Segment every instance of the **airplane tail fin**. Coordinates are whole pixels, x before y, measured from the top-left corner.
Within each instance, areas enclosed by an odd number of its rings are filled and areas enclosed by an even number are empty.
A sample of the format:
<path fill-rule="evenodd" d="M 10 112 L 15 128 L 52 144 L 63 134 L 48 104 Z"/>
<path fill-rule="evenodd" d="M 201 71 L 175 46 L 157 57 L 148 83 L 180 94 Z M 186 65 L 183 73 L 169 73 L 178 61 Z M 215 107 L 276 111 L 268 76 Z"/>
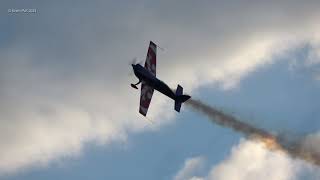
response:
<path fill-rule="evenodd" d="M 178 112 L 180 112 L 181 107 L 182 103 L 186 101 L 190 98 L 192 97 L 188 95 L 183 95 L 183 88 L 179 85 L 178 84 L 176 91 L 175 107 L 173 108 Z"/>

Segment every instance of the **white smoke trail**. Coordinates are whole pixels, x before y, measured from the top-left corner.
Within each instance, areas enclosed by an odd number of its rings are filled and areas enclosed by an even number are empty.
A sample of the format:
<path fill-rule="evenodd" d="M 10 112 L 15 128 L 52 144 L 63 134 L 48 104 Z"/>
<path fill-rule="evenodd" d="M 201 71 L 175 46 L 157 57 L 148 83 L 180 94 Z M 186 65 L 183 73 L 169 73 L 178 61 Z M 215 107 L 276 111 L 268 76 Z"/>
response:
<path fill-rule="evenodd" d="M 192 109 L 205 115 L 214 123 L 234 130 L 243 134 L 248 138 L 260 141 L 264 143 L 266 148 L 273 150 L 285 152 L 294 158 L 298 158 L 306 161 L 315 165 L 320 166 L 320 135 L 310 135 L 302 138 L 298 140 L 290 140 L 286 138 L 281 136 L 277 136 L 265 130 L 256 127 L 250 124 L 241 121 L 232 116 L 225 113 L 221 111 L 198 100 L 190 99 L 186 103 L 186 105 L 190 106 Z"/>

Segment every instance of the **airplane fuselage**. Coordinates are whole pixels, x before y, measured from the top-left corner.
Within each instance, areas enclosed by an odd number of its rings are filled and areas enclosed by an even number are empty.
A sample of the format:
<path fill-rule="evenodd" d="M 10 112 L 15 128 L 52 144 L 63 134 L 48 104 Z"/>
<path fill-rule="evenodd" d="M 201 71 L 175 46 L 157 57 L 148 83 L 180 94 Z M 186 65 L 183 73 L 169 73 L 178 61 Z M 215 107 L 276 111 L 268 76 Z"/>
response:
<path fill-rule="evenodd" d="M 169 86 L 162 81 L 160 80 L 154 75 L 139 64 L 132 65 L 134 72 L 135 76 L 141 81 L 146 83 L 146 84 L 150 86 L 156 90 L 169 97 L 174 100 L 176 100 L 176 96 L 174 92 L 169 88 Z"/>

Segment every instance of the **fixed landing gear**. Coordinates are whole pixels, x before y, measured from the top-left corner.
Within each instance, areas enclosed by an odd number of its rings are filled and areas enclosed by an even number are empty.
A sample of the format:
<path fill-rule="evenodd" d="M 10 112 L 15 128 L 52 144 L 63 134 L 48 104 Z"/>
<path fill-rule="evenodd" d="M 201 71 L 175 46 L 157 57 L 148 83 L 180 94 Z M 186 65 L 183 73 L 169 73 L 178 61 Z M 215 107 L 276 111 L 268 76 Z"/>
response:
<path fill-rule="evenodd" d="M 131 87 L 137 89 L 138 89 L 137 85 L 141 83 L 140 79 L 139 82 L 135 84 L 131 84 Z"/>

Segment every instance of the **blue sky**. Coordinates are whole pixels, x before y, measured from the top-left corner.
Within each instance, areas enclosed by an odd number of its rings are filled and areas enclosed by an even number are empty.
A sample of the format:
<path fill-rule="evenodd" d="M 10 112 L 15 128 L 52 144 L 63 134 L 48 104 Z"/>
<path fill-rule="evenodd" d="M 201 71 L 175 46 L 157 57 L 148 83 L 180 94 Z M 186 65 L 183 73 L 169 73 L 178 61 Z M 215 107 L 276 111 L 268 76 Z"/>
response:
<path fill-rule="evenodd" d="M 4 25 L 0 47 L 0 103 L 0 179 L 16 180 L 73 179 L 208 179 L 320 179 L 319 168 L 281 153 L 267 151 L 258 143 L 247 140 L 239 133 L 211 123 L 206 117 L 185 106 L 180 114 L 173 112 L 173 104 L 162 95 L 155 93 L 148 114 L 152 124 L 137 113 L 139 92 L 131 88 L 129 84 L 136 81 L 128 65 L 134 57 L 143 61 L 149 40 L 153 40 L 166 50 L 158 52 L 157 75 L 174 88 L 179 82 L 193 98 L 201 100 L 258 127 L 277 133 L 295 137 L 307 136 L 313 144 L 319 143 L 320 114 L 318 110 L 320 99 L 319 90 L 320 28 L 316 22 L 319 16 L 320 3 L 286 2 L 254 3 L 245 1 L 233 3 L 223 2 L 157 2 L 142 1 L 132 2 L 99 1 L 74 3 L 70 1 L 41 3 L 32 0 L 30 3 L 4 2 L 0 20 Z M 7 13 L 7 8 L 37 8 L 36 14 Z"/>

